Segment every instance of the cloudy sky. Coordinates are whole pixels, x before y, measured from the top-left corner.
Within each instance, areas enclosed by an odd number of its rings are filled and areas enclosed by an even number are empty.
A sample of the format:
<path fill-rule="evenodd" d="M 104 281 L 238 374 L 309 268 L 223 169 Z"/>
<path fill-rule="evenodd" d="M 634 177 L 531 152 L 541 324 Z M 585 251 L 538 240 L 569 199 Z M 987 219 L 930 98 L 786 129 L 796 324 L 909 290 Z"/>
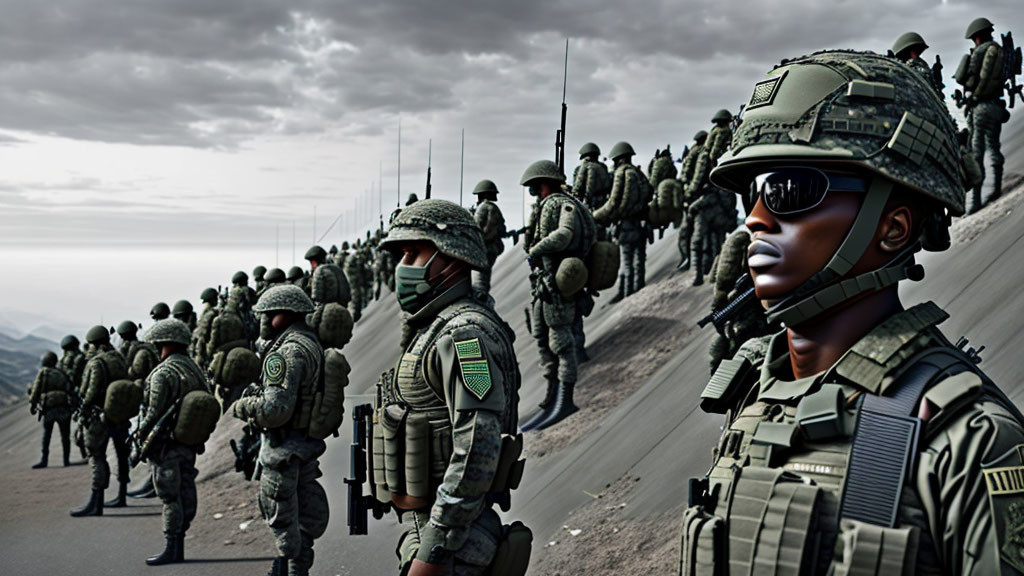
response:
<path fill-rule="evenodd" d="M 29 277 L 48 278 L 44 269 L 73 260 L 80 288 L 88 293 L 109 292 L 113 276 L 130 273 L 133 256 L 109 256 L 128 246 L 154 248 L 148 277 L 161 288 L 133 297 L 149 303 L 174 289 L 193 299 L 203 287 L 255 263 L 291 265 L 293 223 L 299 254 L 337 218 L 326 244 L 369 227 L 397 201 L 398 122 L 402 124 L 401 193 L 423 192 L 429 139 L 433 141 L 433 195 L 459 200 L 461 130 L 465 130 L 465 203 L 479 178 L 493 178 L 503 193 L 501 204 L 513 224 L 521 219 L 520 171 L 533 160 L 551 157 L 560 110 L 564 41 L 569 37 L 568 160 L 584 141 L 595 140 L 606 152 L 617 139 L 630 140 L 643 161 L 668 142 L 677 154 L 720 106 L 735 110 L 749 95 L 752 84 L 779 59 L 825 48 L 887 49 L 899 34 L 912 28 L 924 35 L 951 75 L 968 44 L 962 35 L 968 21 L 981 14 L 995 21 L 997 33 L 1024 26 L 1020 0 L 743 0 L 640 1 L 636 2 L 434 0 L 427 2 L 308 0 L 93 0 L 1 1 L 0 44 L 0 267 L 19 266 Z M 26 294 L 26 309 L 55 308 L 17 278 L 4 272 L 0 292 Z M 196 248 L 205 249 L 208 267 L 189 268 Z M 224 267 L 223 275 L 195 278 L 198 269 Z"/>

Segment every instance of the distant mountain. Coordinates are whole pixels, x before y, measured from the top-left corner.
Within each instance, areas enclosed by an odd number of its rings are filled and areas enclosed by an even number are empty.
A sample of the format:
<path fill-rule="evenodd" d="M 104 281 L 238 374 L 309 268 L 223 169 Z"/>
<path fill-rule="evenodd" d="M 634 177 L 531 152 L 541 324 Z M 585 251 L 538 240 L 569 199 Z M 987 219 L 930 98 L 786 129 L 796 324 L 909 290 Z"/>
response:
<path fill-rule="evenodd" d="M 34 377 L 39 365 L 39 359 L 47 350 L 60 354 L 59 343 L 32 335 L 16 338 L 11 336 L 4 331 L 0 330 L 0 405 L 13 398 L 24 396 L 26 389 Z"/>
<path fill-rule="evenodd" d="M 78 334 L 81 340 L 88 327 L 67 323 L 62 320 L 43 316 L 34 313 L 10 309 L 0 309 L 0 333 L 18 339 L 27 335 L 33 335 L 48 340 L 58 342 L 68 333 Z"/>

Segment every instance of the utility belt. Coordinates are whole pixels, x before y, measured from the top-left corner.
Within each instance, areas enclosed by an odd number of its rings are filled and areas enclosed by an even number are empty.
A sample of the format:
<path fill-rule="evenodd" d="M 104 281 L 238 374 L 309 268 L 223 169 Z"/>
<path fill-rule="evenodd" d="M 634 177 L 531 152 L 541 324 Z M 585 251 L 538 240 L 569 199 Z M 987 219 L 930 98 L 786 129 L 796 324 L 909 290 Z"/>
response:
<path fill-rule="evenodd" d="M 413 511 L 428 510 L 434 503 L 438 487 L 442 484 L 453 452 L 452 425 L 446 408 L 414 412 L 402 403 L 395 402 L 376 409 L 372 423 L 372 457 L 370 461 L 370 476 L 378 501 L 393 503 L 398 510 Z M 499 461 L 487 500 L 507 512 L 510 502 L 510 491 L 518 488 L 523 473 L 524 461 L 520 459 L 524 442 L 521 435 L 503 435 Z"/>

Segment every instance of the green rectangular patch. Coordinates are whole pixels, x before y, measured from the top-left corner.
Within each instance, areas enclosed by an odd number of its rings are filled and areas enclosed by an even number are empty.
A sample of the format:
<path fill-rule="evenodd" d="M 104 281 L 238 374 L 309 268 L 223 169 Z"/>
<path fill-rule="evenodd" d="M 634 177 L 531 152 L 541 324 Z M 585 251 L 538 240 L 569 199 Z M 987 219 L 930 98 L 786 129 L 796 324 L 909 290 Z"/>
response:
<path fill-rule="evenodd" d="M 460 360 L 469 360 L 483 357 L 479 341 L 477 338 L 469 340 L 455 342 L 456 351 Z"/>
<path fill-rule="evenodd" d="M 489 366 L 487 361 L 483 360 L 478 360 L 474 361 L 464 361 L 460 363 L 462 368 L 463 373 L 478 373 L 489 374 Z"/>

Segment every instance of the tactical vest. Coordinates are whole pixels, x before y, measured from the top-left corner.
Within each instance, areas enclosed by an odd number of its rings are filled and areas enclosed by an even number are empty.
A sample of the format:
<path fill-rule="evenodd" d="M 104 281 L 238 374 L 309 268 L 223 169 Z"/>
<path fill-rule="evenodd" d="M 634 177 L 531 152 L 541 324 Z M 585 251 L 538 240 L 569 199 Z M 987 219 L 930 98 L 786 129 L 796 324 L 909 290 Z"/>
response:
<path fill-rule="evenodd" d="M 100 353 L 89 360 L 86 366 L 86 372 L 91 373 L 90 366 L 94 364 L 100 367 L 100 375 L 98 380 L 91 379 L 83 384 L 86 388 L 82 397 L 90 397 L 94 405 L 102 408 L 106 395 L 108 385 L 115 381 L 128 378 L 128 369 L 125 359 L 118 351 L 112 349 Z"/>
<path fill-rule="evenodd" d="M 65 351 L 59 361 L 59 367 L 67 376 L 71 382 L 73 392 L 77 394 L 81 383 L 82 374 L 86 362 L 84 353 L 79 351 L 71 352 Z"/>
<path fill-rule="evenodd" d="M 701 396 L 703 410 L 727 414 L 727 425 L 713 453 L 714 464 L 705 478 L 690 480 L 690 506 L 684 514 L 680 574 L 791 574 L 795 576 L 863 574 L 908 574 L 914 567 L 926 574 L 940 571 L 940 566 L 922 566 L 917 550 L 934 550 L 921 499 L 906 472 L 913 474 L 921 427 L 915 410 L 927 386 L 960 371 L 978 371 L 934 327 L 947 315 L 931 302 L 910 309 L 894 319 L 891 333 L 873 332 L 850 349 L 836 365 L 820 375 L 784 382 L 771 376 L 767 366 L 755 367 L 761 359 L 736 358 L 724 361 Z M 938 356 L 952 360 L 936 363 Z"/>
<path fill-rule="evenodd" d="M 968 69 L 968 77 L 966 81 L 966 87 L 972 91 L 977 100 L 991 100 L 1001 98 L 1003 90 L 1003 62 L 1002 47 L 992 41 L 980 44 L 972 50 L 969 56 Z M 986 59 L 989 60 L 989 65 L 992 69 L 987 71 L 986 81 L 983 86 L 981 76 Z"/>
<path fill-rule="evenodd" d="M 286 332 L 266 351 L 265 358 L 285 344 L 293 344 L 298 346 L 302 349 L 307 360 L 312 362 L 311 372 L 302 384 L 296 395 L 296 404 L 291 418 L 287 426 L 290 430 L 304 433 L 308 430 L 317 386 L 323 376 L 324 353 L 315 334 L 308 329 L 292 328 Z"/>
<path fill-rule="evenodd" d="M 453 452 L 452 425 L 456 416 L 449 410 L 440 382 L 429 382 L 425 372 L 437 368 L 424 366 L 424 358 L 444 333 L 449 322 L 461 315 L 481 315 L 490 320 L 472 323 L 479 329 L 494 332 L 494 341 L 506 343 L 507 349 L 493 355 L 495 362 L 515 358 L 509 328 L 492 310 L 472 300 L 464 299 L 445 308 L 430 325 L 420 331 L 406 349 L 395 367 L 383 375 L 377 385 L 372 435 L 372 458 L 369 471 L 376 497 L 382 502 L 391 502 L 391 495 L 406 495 L 432 504 L 438 488 L 443 482 Z M 517 487 L 522 473 L 522 461 L 517 460 L 522 448 L 521 436 L 513 438 L 517 431 L 518 391 L 516 382 L 505 382 L 506 403 L 501 457 L 491 492 L 496 494 L 494 500 L 502 500 L 496 493 L 505 493 Z M 499 364 L 497 368 L 506 374 L 518 373 L 517 365 L 503 366 Z M 495 332 L 495 327 L 504 327 L 505 333 Z M 518 451 L 513 449 L 518 441 Z"/>

